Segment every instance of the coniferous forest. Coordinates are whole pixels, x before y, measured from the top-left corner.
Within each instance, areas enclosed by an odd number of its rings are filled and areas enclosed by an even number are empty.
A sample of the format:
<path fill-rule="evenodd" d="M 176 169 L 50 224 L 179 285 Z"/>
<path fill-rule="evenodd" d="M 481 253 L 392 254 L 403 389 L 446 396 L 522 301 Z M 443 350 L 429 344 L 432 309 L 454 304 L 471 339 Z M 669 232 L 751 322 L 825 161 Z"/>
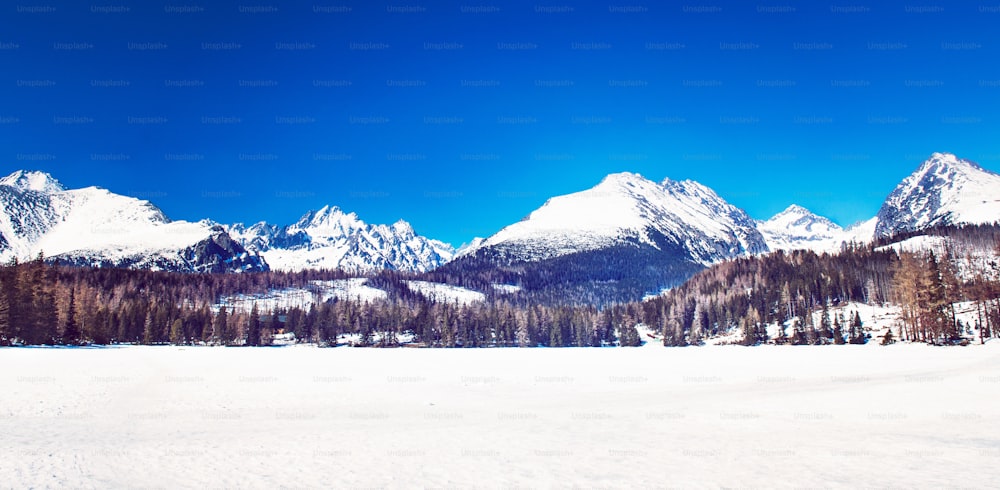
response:
<path fill-rule="evenodd" d="M 697 273 L 680 286 L 647 301 L 585 305 L 570 296 L 555 301 L 549 291 L 527 287 L 517 294 L 491 294 L 482 302 L 463 305 L 432 300 L 408 288 L 403 281 L 415 279 L 484 286 L 496 279 L 482 270 L 435 272 L 421 275 L 385 272 L 368 277 L 368 285 L 388 292 L 387 299 L 369 302 L 333 299 L 303 307 L 242 311 L 216 306 L 224 296 L 261 294 L 270 290 L 307 285 L 310 281 L 345 279 L 353 276 L 340 271 L 272 272 L 232 274 L 190 274 L 106 268 L 79 268 L 51 263 L 41 256 L 29 262 L 0 265 L 0 345 L 170 344 L 271 345 L 276 335 L 322 346 L 336 346 L 338 337 L 348 335 L 355 346 L 391 347 L 400 345 L 434 347 L 500 347 L 635 346 L 643 343 L 638 325 L 660 333 L 665 346 L 700 345 L 708 338 L 738 332 L 741 344 L 857 344 L 875 340 L 886 344 L 898 340 L 945 344 L 960 344 L 992 337 L 1000 326 L 1000 227 L 988 225 L 938 228 L 920 233 L 925 238 L 942 238 L 947 246 L 936 252 L 912 252 L 894 245 L 917 234 L 903 235 L 862 246 L 848 244 L 836 255 L 805 251 L 779 252 L 722 262 Z M 843 303 L 900 306 L 900 323 L 880 339 L 872 339 L 856 311 L 833 310 Z M 975 324 L 962 324 L 955 312 L 958 303 L 975 306 Z M 559 276 L 546 279 L 558 284 Z"/>

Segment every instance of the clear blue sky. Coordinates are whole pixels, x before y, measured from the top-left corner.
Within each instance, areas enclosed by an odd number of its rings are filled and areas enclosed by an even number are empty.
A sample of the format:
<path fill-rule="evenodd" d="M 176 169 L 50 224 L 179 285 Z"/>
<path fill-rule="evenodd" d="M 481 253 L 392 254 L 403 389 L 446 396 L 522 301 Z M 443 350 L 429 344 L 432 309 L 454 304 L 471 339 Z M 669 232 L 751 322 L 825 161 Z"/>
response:
<path fill-rule="evenodd" d="M 1000 11 L 995 2 L 748 2 L 402 1 L 101 1 L 85 2 L 27 0 L 0 5 L 0 159 L 2 167 L 48 170 L 69 187 L 93 185 L 149 199 L 174 218 L 291 223 L 307 210 L 333 203 L 377 224 L 406 219 L 422 234 L 458 244 L 494 232 L 540 206 L 548 197 L 591 187 L 610 172 L 633 171 L 655 180 L 666 178 L 699 180 L 757 218 L 765 218 L 796 202 L 845 225 L 872 216 L 887 193 L 933 151 L 949 151 L 1000 170 Z"/>

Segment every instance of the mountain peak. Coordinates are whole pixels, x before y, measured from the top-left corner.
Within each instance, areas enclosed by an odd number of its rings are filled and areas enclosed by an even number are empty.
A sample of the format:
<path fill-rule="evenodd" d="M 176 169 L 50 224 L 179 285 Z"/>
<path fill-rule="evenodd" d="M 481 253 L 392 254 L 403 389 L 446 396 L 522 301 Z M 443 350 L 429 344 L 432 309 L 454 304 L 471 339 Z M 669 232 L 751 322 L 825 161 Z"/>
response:
<path fill-rule="evenodd" d="M 1000 219 L 1000 175 L 985 169 L 973 162 L 949 153 L 934 153 L 912 174 L 901 181 L 888 197 L 879 212 L 876 236 L 887 236 L 904 231 L 912 231 L 944 224 L 977 223 L 991 223 Z"/>
<path fill-rule="evenodd" d="M 801 206 L 792 204 L 766 221 L 758 222 L 758 228 L 765 238 L 770 250 L 786 250 L 807 249 L 817 251 L 831 251 L 837 249 L 842 241 L 848 241 L 844 231 L 841 227 L 824 217 L 820 216 Z"/>
<path fill-rule="evenodd" d="M 342 228 L 351 228 L 364 227 L 365 223 L 361 221 L 355 213 L 345 213 L 340 207 L 333 205 L 326 205 L 318 210 L 308 212 L 302 216 L 296 224 L 297 228 L 325 228 L 329 227 Z"/>
<path fill-rule="evenodd" d="M 794 214 L 797 215 L 815 215 L 809 210 L 799 205 L 795 204 L 791 204 L 786 208 L 782 211 L 776 214 L 775 217 Z M 771 218 L 774 219 L 774 217 Z"/>
<path fill-rule="evenodd" d="M 984 169 L 974 162 L 960 158 L 953 154 L 949 153 L 935 152 L 926 160 L 921 164 L 916 173 L 925 173 L 932 171 L 938 174 L 942 174 L 950 172 L 968 170 L 978 170 L 983 171 Z"/>
<path fill-rule="evenodd" d="M 50 174 L 40 171 L 32 171 L 18 170 L 0 180 L 0 185 L 10 186 L 23 191 L 28 190 L 40 192 L 56 192 L 65 190 L 63 186 L 54 178 Z"/>
<path fill-rule="evenodd" d="M 402 236 L 411 236 L 415 234 L 414 230 L 409 222 L 402 219 L 400 219 L 392 225 L 392 229 L 398 234 Z"/>
<path fill-rule="evenodd" d="M 766 250 L 764 241 L 745 212 L 727 203 L 709 189 L 693 181 L 674 182 L 668 179 L 662 185 L 632 172 L 609 174 L 594 188 L 552 198 L 521 221 L 505 228 L 482 242 L 482 248 L 498 247 L 507 257 L 519 260 L 538 261 L 583 252 L 599 251 L 621 246 L 647 248 L 675 260 L 698 264 L 706 264 L 750 251 L 754 253 Z"/>
<path fill-rule="evenodd" d="M 652 184 L 653 182 L 637 173 L 627 172 L 622 172 L 618 173 L 613 173 L 608 175 L 596 186 L 604 188 L 611 186 L 621 188 L 633 188 L 644 185 Z"/>

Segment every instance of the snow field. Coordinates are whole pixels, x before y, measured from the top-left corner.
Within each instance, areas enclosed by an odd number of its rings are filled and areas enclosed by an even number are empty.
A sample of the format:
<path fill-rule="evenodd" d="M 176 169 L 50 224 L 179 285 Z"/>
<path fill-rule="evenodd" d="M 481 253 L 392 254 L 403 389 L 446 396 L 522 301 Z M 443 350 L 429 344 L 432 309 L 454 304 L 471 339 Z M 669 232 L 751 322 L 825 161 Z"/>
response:
<path fill-rule="evenodd" d="M 240 295 L 225 297 L 217 304 L 212 307 L 213 311 L 218 311 L 221 306 L 226 306 L 229 311 L 237 311 L 249 313 L 255 303 L 260 312 L 269 312 L 279 308 L 285 309 L 295 307 L 307 310 L 312 304 L 325 302 L 333 298 L 350 301 L 371 302 L 385 299 L 389 296 L 386 291 L 366 285 L 368 278 L 352 278 L 348 279 L 321 281 L 317 280 L 311 281 L 308 288 L 289 288 L 277 290 L 271 290 L 266 293 L 253 295 Z"/>
<path fill-rule="evenodd" d="M 465 288 L 441 283 L 437 283 L 425 281 L 405 281 L 407 287 L 433 301 L 447 303 L 462 305 L 469 305 L 475 303 L 483 302 L 487 299 L 483 293 Z"/>
<path fill-rule="evenodd" d="M 1000 341 L 981 346 L 942 348 L 923 345 L 791 347 L 787 346 L 611 349 L 323 349 L 301 346 L 274 348 L 159 347 L 80 348 L 24 348 L 0 349 L 0 433 L 0 486 L 98 488 L 247 488 L 606 487 L 610 488 L 825 487 L 985 488 L 995 486 L 1000 470 L 1000 425 L 993 423 L 1000 414 Z"/>

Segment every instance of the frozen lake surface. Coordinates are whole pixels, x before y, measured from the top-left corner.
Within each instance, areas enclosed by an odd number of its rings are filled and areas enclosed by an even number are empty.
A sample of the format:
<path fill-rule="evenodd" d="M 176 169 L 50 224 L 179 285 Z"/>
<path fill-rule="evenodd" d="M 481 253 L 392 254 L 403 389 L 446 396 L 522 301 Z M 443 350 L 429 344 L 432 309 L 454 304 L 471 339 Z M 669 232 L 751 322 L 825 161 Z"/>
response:
<path fill-rule="evenodd" d="M 563 349 L 421 349 L 146 347 L 0 349 L 0 487 L 132 488 L 416 488 L 605 487 L 609 488 L 828 487 L 995 488 L 1000 471 L 1000 341 L 963 348 L 941 348 L 922 345 L 864 346 Z"/>

